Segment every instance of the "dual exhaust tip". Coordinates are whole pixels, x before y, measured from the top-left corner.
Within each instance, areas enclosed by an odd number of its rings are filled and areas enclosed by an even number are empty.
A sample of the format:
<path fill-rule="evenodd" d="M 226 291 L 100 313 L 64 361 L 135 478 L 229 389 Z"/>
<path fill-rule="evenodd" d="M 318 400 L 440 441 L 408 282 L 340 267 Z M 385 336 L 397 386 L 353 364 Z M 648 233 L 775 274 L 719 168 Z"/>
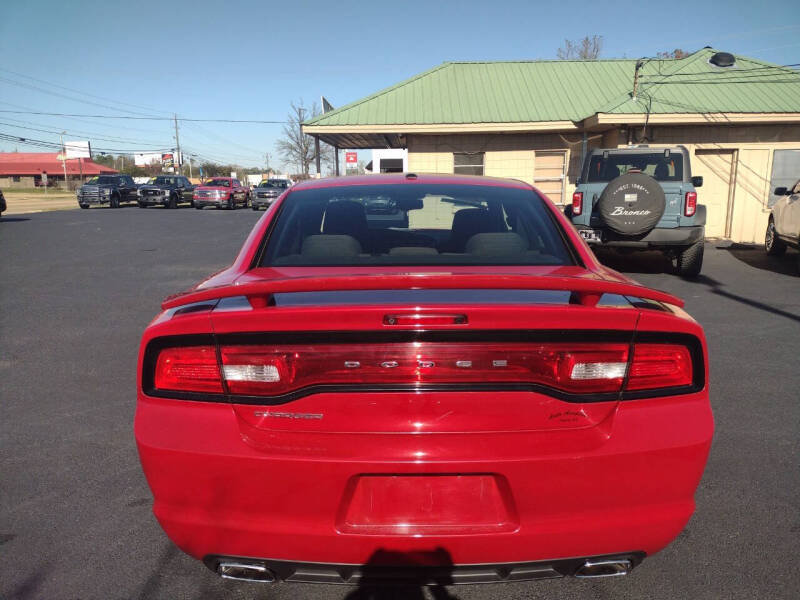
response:
<path fill-rule="evenodd" d="M 224 579 L 229 579 L 241 581 L 268 583 L 272 583 L 276 582 L 275 574 L 263 564 L 234 561 L 221 561 L 217 567 L 217 573 Z"/>
<path fill-rule="evenodd" d="M 614 559 L 610 560 L 586 560 L 583 564 L 573 575 L 577 578 L 595 578 L 614 577 L 627 575 L 633 569 L 633 564 L 631 560 L 625 559 Z"/>
<path fill-rule="evenodd" d="M 263 583 L 274 583 L 278 580 L 275 573 L 262 563 L 230 560 L 218 562 L 216 571 L 224 579 Z M 587 559 L 572 575 L 577 578 L 602 578 L 623 576 L 628 574 L 633 568 L 633 560 L 625 559 Z"/>

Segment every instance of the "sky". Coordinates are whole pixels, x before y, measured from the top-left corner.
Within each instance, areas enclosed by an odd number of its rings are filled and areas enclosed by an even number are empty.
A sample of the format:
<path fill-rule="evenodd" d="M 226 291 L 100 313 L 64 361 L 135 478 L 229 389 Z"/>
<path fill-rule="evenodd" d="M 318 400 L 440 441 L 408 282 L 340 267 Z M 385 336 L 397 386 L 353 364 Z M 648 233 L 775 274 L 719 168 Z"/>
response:
<path fill-rule="evenodd" d="M 53 142 L 64 129 L 71 140 L 91 139 L 92 147 L 135 152 L 174 148 L 174 125 L 167 117 L 285 121 L 291 102 L 318 103 L 322 94 L 337 108 L 449 60 L 553 59 L 564 40 L 599 34 L 604 40 L 602 58 L 644 58 L 676 47 L 691 51 L 707 46 L 780 64 L 800 64 L 800 11 L 796 0 L 705 2 L 674 0 L 667 2 L 554 2 L 487 0 L 330 1 L 206 0 L 181 1 L 0 0 L 0 133 Z M 181 148 L 202 158 L 245 166 L 267 166 L 280 167 L 283 159 L 274 149 L 282 124 L 180 123 Z M 21 114 L 1 111 L 49 112 L 86 115 L 157 116 L 165 120 L 109 119 Z M 38 151 L 42 149 L 0 140 L 0 151 Z"/>

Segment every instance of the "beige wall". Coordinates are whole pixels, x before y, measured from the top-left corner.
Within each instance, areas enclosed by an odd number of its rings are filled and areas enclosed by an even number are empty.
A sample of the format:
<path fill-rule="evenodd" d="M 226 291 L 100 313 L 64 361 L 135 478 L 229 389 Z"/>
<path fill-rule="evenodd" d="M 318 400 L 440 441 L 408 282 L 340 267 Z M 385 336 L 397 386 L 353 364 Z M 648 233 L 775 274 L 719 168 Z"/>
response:
<path fill-rule="evenodd" d="M 651 145 L 663 145 L 684 144 L 690 151 L 694 159 L 697 150 L 734 150 L 734 161 L 731 180 L 733 184 L 727 218 L 727 230 L 722 234 L 736 242 L 751 243 L 762 243 L 770 211 L 768 204 L 773 155 L 775 149 L 800 149 L 800 125 L 715 125 L 711 126 L 661 126 L 650 129 Z M 693 160 L 693 175 L 705 175 L 702 164 Z M 704 188 L 699 188 L 698 199 L 702 204 Z"/>
<path fill-rule="evenodd" d="M 769 214 L 768 200 L 774 149 L 800 149 L 800 125 L 714 125 L 660 126 L 649 128 L 650 144 L 654 146 L 684 144 L 692 154 L 695 174 L 703 174 L 704 165 L 694 159 L 695 150 L 725 149 L 734 151 L 734 164 L 730 181 L 733 189 L 728 205 L 720 199 L 713 206 L 727 207 L 728 215 L 717 215 L 725 224 L 723 235 L 728 234 L 733 241 L 761 243 Z M 565 202 L 569 201 L 580 170 L 582 133 L 557 133 L 448 135 L 408 135 L 409 171 L 424 173 L 453 173 L 453 152 L 484 152 L 484 173 L 488 176 L 515 178 L 534 184 L 536 150 L 563 150 L 567 152 L 568 167 L 563 196 Z M 600 133 L 589 133 L 587 148 L 624 146 L 628 139 L 615 129 Z M 703 188 L 698 191 L 699 201 L 703 202 Z M 641 129 L 637 128 L 635 133 L 640 135 Z"/>
<path fill-rule="evenodd" d="M 562 150 L 567 152 L 568 169 L 564 192 L 565 202 L 570 199 L 580 170 L 582 134 L 566 133 L 526 134 L 433 135 L 408 135 L 409 162 L 408 167 L 409 172 L 430 173 L 453 173 L 453 153 L 464 152 L 484 152 L 484 172 L 486 176 L 513 178 L 534 184 L 536 151 Z M 587 148 L 599 147 L 603 135 L 595 133 L 588 136 Z"/>

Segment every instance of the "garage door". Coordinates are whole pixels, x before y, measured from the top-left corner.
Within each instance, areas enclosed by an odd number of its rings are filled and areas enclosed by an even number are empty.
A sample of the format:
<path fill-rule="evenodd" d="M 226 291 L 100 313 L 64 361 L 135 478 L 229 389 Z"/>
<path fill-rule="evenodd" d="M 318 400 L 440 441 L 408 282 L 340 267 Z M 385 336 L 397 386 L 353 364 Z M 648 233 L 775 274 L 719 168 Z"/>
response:
<path fill-rule="evenodd" d="M 564 193 L 564 182 L 566 170 L 566 151 L 535 151 L 534 174 L 534 184 L 542 193 L 546 195 L 556 204 L 564 204 L 563 191 Z"/>
<path fill-rule="evenodd" d="M 692 164 L 692 175 L 698 175 L 703 176 L 704 180 L 703 186 L 698 191 L 698 202 L 705 205 L 707 209 L 707 220 L 705 233 L 706 237 L 716 237 L 721 238 L 730 236 L 730 208 L 731 186 L 733 178 L 735 150 L 703 150 L 697 149 Z"/>

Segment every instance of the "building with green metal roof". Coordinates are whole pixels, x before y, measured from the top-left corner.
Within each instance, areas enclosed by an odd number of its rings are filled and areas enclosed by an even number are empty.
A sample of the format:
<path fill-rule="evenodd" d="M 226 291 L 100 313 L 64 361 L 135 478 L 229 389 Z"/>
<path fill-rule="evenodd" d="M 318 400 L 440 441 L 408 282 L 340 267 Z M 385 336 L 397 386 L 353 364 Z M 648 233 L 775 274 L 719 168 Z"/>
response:
<path fill-rule="evenodd" d="M 770 208 L 772 182 L 794 171 L 800 180 L 800 73 L 794 69 L 736 55 L 731 66 L 721 66 L 717 49 L 704 48 L 682 59 L 623 59 L 580 61 L 447 62 L 383 90 L 304 122 L 304 132 L 339 148 L 408 148 L 408 170 L 419 172 L 459 172 L 518 178 L 532 183 L 557 203 L 566 203 L 578 177 L 582 155 L 593 147 L 616 147 L 634 143 L 657 145 L 685 144 L 692 152 L 694 174 L 703 175 L 707 182 L 700 194 L 708 209 L 707 235 L 743 241 L 760 241 Z"/>

